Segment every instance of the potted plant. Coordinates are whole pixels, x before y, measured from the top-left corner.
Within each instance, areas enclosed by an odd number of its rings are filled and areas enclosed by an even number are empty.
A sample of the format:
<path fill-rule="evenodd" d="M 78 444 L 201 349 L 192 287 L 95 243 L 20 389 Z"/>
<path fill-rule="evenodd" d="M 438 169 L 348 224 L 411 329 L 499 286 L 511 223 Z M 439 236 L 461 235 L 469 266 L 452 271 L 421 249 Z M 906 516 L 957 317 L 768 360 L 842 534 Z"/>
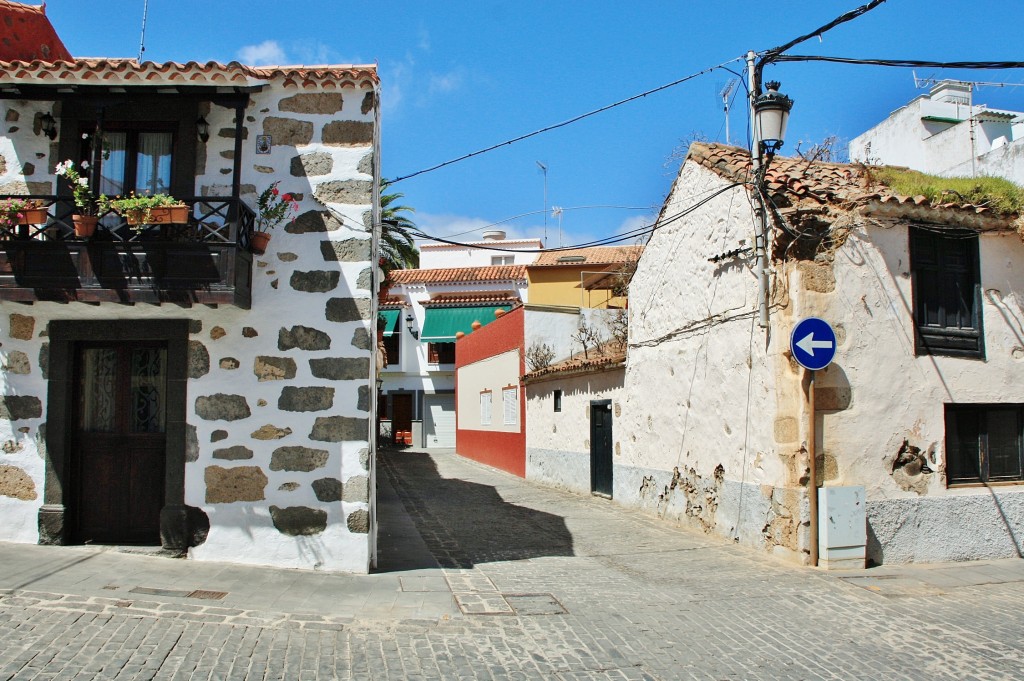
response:
<path fill-rule="evenodd" d="M 110 205 L 116 212 L 125 217 L 129 225 L 136 226 L 158 224 L 188 223 L 189 207 L 185 204 L 171 196 L 166 194 L 147 194 L 137 195 L 132 191 L 128 197 L 111 200 Z"/>
<path fill-rule="evenodd" d="M 31 199 L 24 199 L 15 197 L 0 200 L 0 229 L 9 230 L 19 225 L 44 224 L 48 216 L 48 208 L 43 202 Z"/>
<path fill-rule="evenodd" d="M 76 236 L 85 237 L 91 236 L 95 231 L 99 216 L 109 210 L 110 200 L 102 193 L 98 198 L 94 196 L 89 186 L 88 179 L 82 176 L 79 170 L 72 161 L 67 160 L 57 165 L 56 175 L 66 177 L 72 187 L 75 205 L 79 208 L 79 213 L 72 216 Z M 83 171 L 88 169 L 89 163 L 82 161 L 81 166 Z"/>
<path fill-rule="evenodd" d="M 263 254 L 270 240 L 270 231 L 284 220 L 289 211 L 299 211 L 299 204 L 290 193 L 281 193 L 278 188 L 279 181 L 275 181 L 264 190 L 257 198 L 257 214 L 251 241 L 251 250 L 257 254 Z M 295 216 L 290 220 L 294 222 Z"/>

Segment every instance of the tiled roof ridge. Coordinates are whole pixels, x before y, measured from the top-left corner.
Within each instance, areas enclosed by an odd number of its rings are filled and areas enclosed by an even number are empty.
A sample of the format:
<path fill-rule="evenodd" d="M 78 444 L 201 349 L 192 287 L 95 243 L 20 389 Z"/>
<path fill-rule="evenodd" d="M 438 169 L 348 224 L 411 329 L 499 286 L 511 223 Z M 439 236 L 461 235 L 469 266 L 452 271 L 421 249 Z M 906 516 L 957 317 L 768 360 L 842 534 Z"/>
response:
<path fill-rule="evenodd" d="M 528 372 L 523 378 L 532 379 L 548 376 L 580 373 L 613 367 L 624 363 L 626 357 L 625 348 L 613 339 L 596 348 L 588 350 L 585 357 L 583 351 L 568 358 L 545 367 Z"/>
<path fill-rule="evenodd" d="M 948 211 L 959 216 L 974 216 L 983 215 L 1005 220 L 1007 216 L 996 213 L 989 207 L 975 204 L 934 203 L 923 196 L 905 196 L 897 193 L 887 186 L 873 179 L 872 169 L 897 166 L 874 166 L 861 163 L 842 163 L 776 156 L 772 161 L 765 176 L 765 184 L 769 194 L 775 198 L 796 204 L 832 205 L 845 210 L 861 206 L 870 208 L 881 204 Z M 745 148 L 715 143 L 692 143 L 687 158 L 724 178 L 737 182 L 750 181 L 751 163 L 749 152 Z"/>
<path fill-rule="evenodd" d="M 6 9 L 14 11 L 20 11 L 45 16 L 45 2 L 41 5 L 29 5 L 24 3 L 16 2 L 9 0 L 0 0 L 0 9 Z"/>
<path fill-rule="evenodd" d="M 470 306 L 484 304 L 509 304 L 514 305 L 521 302 L 519 298 L 511 294 L 498 292 L 494 293 L 469 293 L 465 294 L 455 293 L 442 294 L 428 300 L 421 301 L 422 307 L 439 306 Z"/>
<path fill-rule="evenodd" d="M 252 66 L 233 61 L 226 64 L 215 61 L 200 62 L 196 61 L 159 63 L 128 58 L 99 57 L 74 59 L 70 61 L 47 62 L 39 60 L 26 61 L 18 60 L 0 62 L 0 66 L 9 78 L 48 78 L 58 81 L 76 78 L 101 82 L 115 76 L 138 77 L 143 81 L 163 76 L 183 79 L 181 84 L 189 84 L 203 76 L 230 81 L 251 79 L 267 80 L 280 78 L 313 81 L 339 79 L 354 81 L 364 81 L 379 82 L 376 65 L 339 64 L 335 65 Z"/>
<path fill-rule="evenodd" d="M 574 249 L 566 249 L 541 253 L 535 262 L 526 266 L 529 268 L 540 267 L 595 265 L 604 265 L 625 263 L 634 257 L 638 257 L 644 250 L 644 245 L 611 245 L 607 246 L 596 246 Z M 585 261 L 565 262 L 558 262 L 558 258 L 577 256 L 587 257 Z"/>
<path fill-rule="evenodd" d="M 452 282 L 511 280 L 526 280 L 526 265 L 498 265 L 488 266 L 450 268 L 393 270 L 389 275 L 390 280 L 397 284 L 430 282 L 435 283 Z"/>

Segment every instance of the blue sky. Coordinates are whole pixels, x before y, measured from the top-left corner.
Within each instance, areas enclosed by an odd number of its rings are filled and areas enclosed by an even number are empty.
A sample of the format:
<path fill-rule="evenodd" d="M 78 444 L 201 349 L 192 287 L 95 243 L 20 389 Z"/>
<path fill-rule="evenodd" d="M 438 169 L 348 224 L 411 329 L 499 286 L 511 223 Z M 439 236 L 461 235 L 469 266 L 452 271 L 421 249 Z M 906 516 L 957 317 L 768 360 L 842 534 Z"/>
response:
<path fill-rule="evenodd" d="M 778 0 L 774 3 L 733 0 L 651 0 L 628 4 L 609 0 L 492 2 L 486 1 L 354 3 L 320 0 L 286 3 L 261 0 L 150 0 L 145 58 L 154 61 L 242 61 L 255 64 L 378 63 L 383 92 L 383 174 L 398 177 L 559 122 L 757 50 L 768 49 L 814 29 L 865 0 Z M 427 233 L 471 240 L 487 225 L 525 215 L 501 224 L 513 236 L 544 236 L 544 176 L 536 162 L 547 165 L 547 245 L 559 246 L 558 220 L 550 214 L 551 206 L 562 206 L 563 245 L 609 236 L 651 219 L 669 189 L 676 168 L 669 163 L 675 149 L 694 135 L 725 142 L 724 117 L 719 92 L 733 74 L 720 70 L 583 121 L 397 184 Z M 1021 59 L 1019 0 L 890 0 L 868 14 L 790 51 L 795 54 L 942 60 L 1001 60 Z M 765 73 L 796 101 L 783 155 L 833 135 L 848 141 L 918 94 L 910 70 L 814 63 L 771 66 Z M 143 0 L 49 0 L 46 12 L 74 56 L 137 57 Z M 978 81 L 1024 83 L 1022 71 L 943 71 L 923 69 L 918 77 L 952 77 Z M 981 87 L 975 101 L 1024 111 L 1023 87 Z M 743 94 L 735 100 L 729 123 L 733 143 L 743 143 L 747 129 Z"/>

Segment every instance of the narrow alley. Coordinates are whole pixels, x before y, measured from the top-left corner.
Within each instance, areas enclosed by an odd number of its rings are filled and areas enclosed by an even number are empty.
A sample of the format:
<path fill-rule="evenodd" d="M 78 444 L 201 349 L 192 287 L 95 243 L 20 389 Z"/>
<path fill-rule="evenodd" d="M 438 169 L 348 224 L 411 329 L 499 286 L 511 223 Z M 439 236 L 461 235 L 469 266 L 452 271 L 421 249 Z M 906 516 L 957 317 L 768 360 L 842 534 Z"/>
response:
<path fill-rule="evenodd" d="M 1024 616 L 1017 605 L 1024 594 L 1024 560 L 882 568 L 846 573 L 830 573 L 768 562 L 744 548 L 699 536 L 621 509 L 598 497 L 582 497 L 540 487 L 444 451 L 383 452 L 378 469 L 380 509 L 379 570 L 368 577 L 192 562 L 112 552 L 91 547 L 69 548 L 0 544 L 0 598 L 0 679 L 651 679 L 1021 679 L 1024 657 L 1020 642 Z"/>

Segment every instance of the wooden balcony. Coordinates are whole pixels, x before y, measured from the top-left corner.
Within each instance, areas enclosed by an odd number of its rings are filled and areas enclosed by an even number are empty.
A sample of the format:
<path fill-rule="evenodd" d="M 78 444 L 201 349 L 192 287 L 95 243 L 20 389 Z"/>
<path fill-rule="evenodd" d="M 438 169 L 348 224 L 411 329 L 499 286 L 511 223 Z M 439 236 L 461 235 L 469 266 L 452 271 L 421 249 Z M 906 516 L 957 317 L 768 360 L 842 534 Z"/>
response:
<path fill-rule="evenodd" d="M 169 303 L 187 306 L 228 304 L 248 309 L 251 303 L 252 256 L 248 247 L 255 216 L 238 198 L 193 197 L 182 200 L 191 207 L 188 224 L 130 227 L 122 217 L 112 212 L 102 216 L 94 237 L 76 238 L 72 224 L 73 202 L 61 196 L 18 196 L 41 200 L 49 206 L 46 223 L 0 229 L 0 300 L 27 302 L 42 301 L 100 303 Z"/>

